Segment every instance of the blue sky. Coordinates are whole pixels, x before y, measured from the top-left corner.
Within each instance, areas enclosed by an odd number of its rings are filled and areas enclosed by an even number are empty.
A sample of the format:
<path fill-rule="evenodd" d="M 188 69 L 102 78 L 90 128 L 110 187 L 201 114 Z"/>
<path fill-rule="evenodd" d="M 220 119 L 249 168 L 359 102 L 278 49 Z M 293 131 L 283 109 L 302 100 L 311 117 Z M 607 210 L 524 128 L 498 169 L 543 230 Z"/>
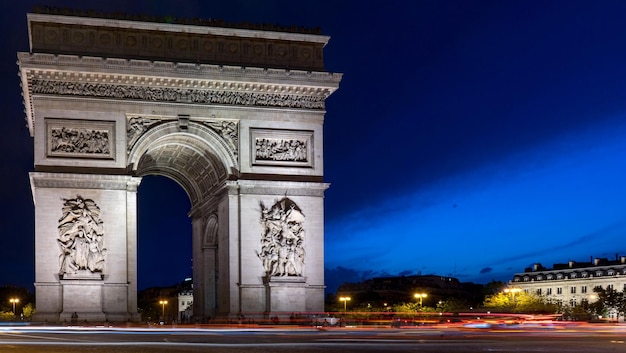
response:
<path fill-rule="evenodd" d="M 367 271 L 373 269 L 389 274 L 412 273 L 451 275 L 469 281 L 509 280 L 513 272 L 521 272 L 535 262 L 550 266 L 555 262 L 582 261 L 592 256 L 613 258 L 617 252 L 624 254 L 623 238 L 626 231 L 626 217 L 624 210 L 626 187 L 624 183 L 626 146 L 626 123 L 621 125 L 600 126 L 592 130 L 578 131 L 518 153 L 498 162 L 435 182 L 427 188 L 416 187 L 382 202 L 361 207 L 352 214 L 327 225 L 327 264 L 330 268 L 340 266 Z"/>
<path fill-rule="evenodd" d="M 408 274 L 443 274 L 478 283 L 511 279 L 513 274 L 539 261 L 547 267 L 555 263 L 626 254 L 622 239 L 626 233 L 626 31 L 625 1 L 492 0 L 292 1 L 115 0 L 99 1 L 49 0 L 46 5 L 88 10 L 189 18 L 196 17 L 321 28 L 331 39 L 324 51 L 326 70 L 344 74 L 339 90 L 328 98 L 324 129 L 324 180 L 332 185 L 325 196 L 327 285 L 332 292 L 342 281 L 356 281 L 370 276 Z M 32 141 L 26 129 L 16 64 L 16 51 L 27 51 L 26 15 L 38 1 L 0 4 L 0 30 L 8 34 L 0 56 L 5 114 L 0 121 L 5 138 L 0 140 L 1 154 L 4 175 L 0 195 L 7 208 L 0 218 L 6 226 L 0 241 L 0 268 L 16 269 L 0 273 L 1 282 L 31 286 L 34 279 L 33 231 L 34 213 L 27 173 L 32 170 Z M 139 189 L 139 287 L 174 284 L 190 273 L 191 261 L 189 202 L 181 188 L 164 178 L 146 178 Z"/>

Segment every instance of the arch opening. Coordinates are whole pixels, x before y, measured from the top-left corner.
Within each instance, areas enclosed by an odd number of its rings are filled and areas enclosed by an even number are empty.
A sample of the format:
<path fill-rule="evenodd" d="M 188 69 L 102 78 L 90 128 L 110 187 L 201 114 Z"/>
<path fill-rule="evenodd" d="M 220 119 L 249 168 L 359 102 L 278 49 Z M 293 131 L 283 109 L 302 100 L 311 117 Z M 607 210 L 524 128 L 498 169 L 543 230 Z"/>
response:
<path fill-rule="evenodd" d="M 179 283 L 192 275 L 192 235 L 191 222 L 188 215 L 190 207 L 189 197 L 178 184 L 166 177 L 153 175 L 144 176 L 138 190 L 137 202 L 138 234 L 137 248 L 138 256 L 138 287 L 140 291 L 150 288 L 159 287 L 170 287 Z"/>
<path fill-rule="evenodd" d="M 185 301 L 186 306 L 182 311 L 178 293 L 169 292 L 170 300 L 177 305 L 170 305 L 169 314 L 163 319 L 190 320 L 202 320 L 215 314 L 217 307 L 217 280 L 218 274 L 217 233 L 218 223 L 216 217 L 217 211 L 215 201 L 224 196 L 221 192 L 228 177 L 227 168 L 228 161 L 222 161 L 223 154 L 215 150 L 213 141 L 204 134 L 202 129 L 195 129 L 199 136 L 188 132 L 149 133 L 142 137 L 135 152 L 142 152 L 134 156 L 136 162 L 135 174 L 147 180 L 146 188 L 138 187 L 138 227 L 138 286 L 140 290 L 152 283 L 157 283 L 161 288 L 185 282 L 185 279 L 192 278 L 192 283 L 199 285 L 193 287 L 192 306 L 188 297 Z M 142 206 L 145 197 L 147 205 L 160 207 L 155 216 L 160 219 L 152 224 L 150 217 L 145 215 Z M 158 273 L 151 273 L 150 265 L 153 255 L 157 260 Z M 162 195 L 164 184 L 179 193 Z M 207 245 L 207 232 L 211 233 L 213 240 Z M 177 183 L 178 187 L 171 188 L 170 183 Z M 170 257 L 166 256 L 171 252 L 177 252 Z M 148 193 L 155 196 L 143 196 Z M 158 244 L 151 243 L 154 239 Z"/>

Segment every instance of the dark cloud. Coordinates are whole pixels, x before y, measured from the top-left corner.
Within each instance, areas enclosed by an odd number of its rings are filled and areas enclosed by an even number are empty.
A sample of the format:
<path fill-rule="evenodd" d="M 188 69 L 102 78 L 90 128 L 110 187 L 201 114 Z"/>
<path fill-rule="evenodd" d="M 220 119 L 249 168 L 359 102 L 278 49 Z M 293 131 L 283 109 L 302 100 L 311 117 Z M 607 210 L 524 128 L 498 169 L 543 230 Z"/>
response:
<path fill-rule="evenodd" d="M 483 274 L 490 273 L 494 270 L 493 269 L 489 267 L 486 267 L 480 270 L 480 274 Z"/>

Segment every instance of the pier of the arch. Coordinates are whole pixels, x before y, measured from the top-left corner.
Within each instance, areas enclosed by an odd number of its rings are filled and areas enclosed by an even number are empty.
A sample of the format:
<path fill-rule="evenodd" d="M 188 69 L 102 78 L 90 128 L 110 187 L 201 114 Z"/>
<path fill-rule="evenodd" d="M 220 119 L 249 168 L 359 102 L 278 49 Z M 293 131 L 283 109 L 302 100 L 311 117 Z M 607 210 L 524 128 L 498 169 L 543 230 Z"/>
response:
<path fill-rule="evenodd" d="M 28 14 L 31 53 L 17 53 L 28 124 L 34 143 L 34 171 L 30 173 L 35 210 L 35 286 L 37 320 L 68 321 L 77 316 L 80 321 L 137 321 L 137 190 L 144 175 L 161 175 L 176 181 L 186 192 L 191 202 L 194 307 L 194 320 L 201 321 L 220 316 L 255 315 L 277 315 L 308 311 L 323 311 L 324 294 L 324 210 L 323 195 L 328 186 L 323 180 L 323 127 L 325 99 L 337 88 L 342 75 L 323 72 L 322 49 L 329 38 L 318 34 L 212 27 L 206 23 L 183 24 L 155 23 L 47 14 Z"/>

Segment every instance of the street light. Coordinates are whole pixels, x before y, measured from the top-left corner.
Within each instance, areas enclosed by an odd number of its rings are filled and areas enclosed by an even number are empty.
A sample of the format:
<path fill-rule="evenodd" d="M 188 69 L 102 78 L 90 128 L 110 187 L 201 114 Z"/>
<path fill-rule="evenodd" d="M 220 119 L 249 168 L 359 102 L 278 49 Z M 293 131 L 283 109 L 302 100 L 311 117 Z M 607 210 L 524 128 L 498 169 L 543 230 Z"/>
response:
<path fill-rule="evenodd" d="M 344 303 L 344 312 L 346 312 L 347 308 L 347 302 L 351 300 L 351 297 L 341 297 L 338 299 Z"/>
<path fill-rule="evenodd" d="M 427 294 L 425 293 L 417 293 L 413 295 L 415 296 L 414 297 L 419 299 L 419 305 L 421 309 L 423 302 L 423 298 L 426 298 L 427 296 Z"/>
<path fill-rule="evenodd" d="M 521 290 L 520 288 L 513 287 L 511 288 L 506 288 L 505 287 L 504 292 L 510 294 L 511 296 L 513 305 L 515 305 L 515 294 L 522 291 Z"/>
<path fill-rule="evenodd" d="M 19 299 L 17 298 L 10 298 L 10 303 L 12 303 L 13 311 L 14 316 L 16 312 L 16 304 L 19 303 Z"/>
<path fill-rule="evenodd" d="M 159 303 L 160 304 L 162 305 L 162 315 L 163 321 L 165 321 L 164 310 L 165 310 L 164 308 L 167 303 L 168 305 L 168 301 L 166 300 L 160 300 Z"/>

